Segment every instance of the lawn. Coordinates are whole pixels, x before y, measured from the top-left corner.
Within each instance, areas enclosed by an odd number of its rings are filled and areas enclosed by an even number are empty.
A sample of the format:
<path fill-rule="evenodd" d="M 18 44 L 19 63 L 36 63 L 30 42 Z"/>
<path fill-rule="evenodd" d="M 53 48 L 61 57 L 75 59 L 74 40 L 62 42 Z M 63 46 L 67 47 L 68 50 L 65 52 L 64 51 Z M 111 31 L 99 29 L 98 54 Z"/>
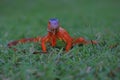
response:
<path fill-rule="evenodd" d="M 0 3 L 0 80 L 120 80 L 120 1 L 118 0 L 62 0 L 52 0 L 48 1 L 42 0 L 1 0 Z M 61 42 L 57 44 L 61 48 L 53 48 L 47 45 L 48 54 L 33 54 L 34 51 L 41 51 L 41 46 L 37 43 L 33 43 L 19 44 L 15 47 L 19 50 L 15 52 L 7 47 L 7 43 L 14 40 L 18 40 L 22 38 L 28 38 L 32 37 L 43 36 L 47 34 L 47 24 L 49 19 L 54 17 L 58 18 L 61 26 L 67 30 L 72 37 L 83 37 L 89 40 L 96 40 L 100 43 L 97 45 L 89 45 L 81 46 L 75 45 L 70 51 L 66 53 L 63 50 L 65 44 Z"/>

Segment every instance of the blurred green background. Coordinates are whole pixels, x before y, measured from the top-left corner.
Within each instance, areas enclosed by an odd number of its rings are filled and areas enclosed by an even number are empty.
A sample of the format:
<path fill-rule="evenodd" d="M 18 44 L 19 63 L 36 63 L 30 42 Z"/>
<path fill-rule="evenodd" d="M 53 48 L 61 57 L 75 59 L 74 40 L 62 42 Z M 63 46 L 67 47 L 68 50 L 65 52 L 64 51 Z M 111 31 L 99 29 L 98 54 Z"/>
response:
<path fill-rule="evenodd" d="M 120 58 L 120 52 L 119 47 L 112 51 L 105 45 L 106 46 L 100 46 L 99 45 L 100 49 L 92 48 L 90 48 L 91 46 L 80 48 L 82 50 L 78 52 L 78 48 L 75 47 L 68 55 L 62 55 L 61 57 L 61 49 L 59 53 L 54 51 L 52 52 L 58 54 L 50 55 L 52 54 L 44 55 L 34 55 L 29 51 L 25 55 L 24 53 L 12 52 L 11 50 L 7 49 L 6 44 L 10 41 L 19 39 L 46 35 L 47 33 L 47 24 L 49 19 L 54 17 L 59 19 L 60 23 L 60 25 L 64 28 L 69 32 L 71 36 L 75 37 L 82 36 L 89 40 L 93 39 L 97 39 L 99 41 L 106 41 L 108 46 L 114 44 L 118 43 L 119 45 L 120 37 L 120 0 L 0 0 L 0 78 L 3 80 L 7 79 L 10 80 L 38 80 L 42 79 L 47 80 L 47 79 L 56 80 L 78 80 L 82 79 L 93 80 L 105 80 L 120 79 L 120 61 L 119 56 Z M 28 45 L 21 45 L 28 49 L 30 48 L 26 46 Z M 56 60 L 57 58 L 58 62 L 56 64 Z"/>
<path fill-rule="evenodd" d="M 47 25 L 49 18 L 57 17 L 60 21 L 61 26 L 62 26 L 73 36 L 74 36 L 73 33 L 77 33 L 77 32 L 81 33 L 80 36 L 86 36 L 83 34 L 91 34 L 88 36 L 93 36 L 97 33 L 101 32 L 103 33 L 107 31 L 108 32 L 119 32 L 120 20 L 120 1 L 118 0 L 99 0 L 101 1 L 95 0 L 90 0 L 92 1 L 86 0 L 74 0 L 76 1 L 70 0 L 53 0 L 49 1 L 39 0 L 1 0 L 0 3 L 0 33 L 3 38 L 6 36 L 4 36 L 5 34 L 8 38 L 9 39 L 14 39 L 18 38 L 22 35 L 24 35 L 26 37 L 36 36 L 40 35 L 44 35 L 47 31 L 46 32 Z M 18 36 L 14 36 L 15 33 Z"/>

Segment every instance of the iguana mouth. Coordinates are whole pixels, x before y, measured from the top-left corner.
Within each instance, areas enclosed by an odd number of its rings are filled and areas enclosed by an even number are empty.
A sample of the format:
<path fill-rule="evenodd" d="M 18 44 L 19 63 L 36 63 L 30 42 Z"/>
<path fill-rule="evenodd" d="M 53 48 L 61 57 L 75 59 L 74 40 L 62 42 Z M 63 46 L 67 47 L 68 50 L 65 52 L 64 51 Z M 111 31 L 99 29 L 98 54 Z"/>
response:
<path fill-rule="evenodd" d="M 48 29 L 48 32 L 50 32 L 54 34 L 55 35 L 59 30 L 59 28 L 55 29 Z"/>

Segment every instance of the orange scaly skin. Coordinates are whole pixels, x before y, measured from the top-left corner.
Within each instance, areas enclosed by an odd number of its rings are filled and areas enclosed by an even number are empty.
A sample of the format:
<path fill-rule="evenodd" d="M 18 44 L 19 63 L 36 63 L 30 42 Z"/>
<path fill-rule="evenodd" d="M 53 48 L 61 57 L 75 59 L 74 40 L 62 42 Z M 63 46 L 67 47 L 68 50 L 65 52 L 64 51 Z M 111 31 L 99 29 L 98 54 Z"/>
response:
<path fill-rule="evenodd" d="M 48 22 L 48 34 L 46 36 L 42 37 L 33 38 L 23 39 L 15 41 L 9 43 L 8 46 L 8 47 L 12 48 L 11 47 L 18 44 L 19 43 L 34 42 L 41 42 L 41 46 L 44 53 L 48 52 L 47 51 L 46 44 L 48 41 L 50 43 L 52 47 L 56 46 L 56 42 L 58 39 L 62 40 L 66 43 L 66 47 L 65 48 L 66 52 L 70 50 L 73 45 L 80 44 L 97 44 L 97 42 L 95 41 L 88 41 L 81 37 L 76 39 L 71 37 L 67 31 L 60 26 L 58 24 L 60 23 L 57 23 L 58 26 L 56 26 L 56 22 L 55 23 L 53 18 L 53 22 L 49 23 L 51 22 Z"/>
<path fill-rule="evenodd" d="M 70 50 L 73 45 L 80 44 L 97 44 L 97 42 L 95 41 L 88 41 L 81 37 L 76 39 L 72 38 L 68 33 L 66 30 L 61 27 L 59 27 L 58 32 L 57 31 L 54 35 L 52 32 L 48 32 L 48 35 L 44 36 L 41 40 L 41 44 L 43 52 L 47 52 L 47 50 L 45 44 L 46 42 L 50 42 L 52 47 L 56 46 L 56 40 L 58 39 L 63 40 L 66 44 L 66 49 L 65 47 L 66 52 Z"/>

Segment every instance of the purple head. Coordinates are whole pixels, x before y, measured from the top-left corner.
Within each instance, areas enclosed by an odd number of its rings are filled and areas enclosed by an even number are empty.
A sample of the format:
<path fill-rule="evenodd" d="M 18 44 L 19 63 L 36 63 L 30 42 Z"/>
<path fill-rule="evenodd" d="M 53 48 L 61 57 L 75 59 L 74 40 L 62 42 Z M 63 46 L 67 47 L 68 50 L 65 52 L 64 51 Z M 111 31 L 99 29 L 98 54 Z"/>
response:
<path fill-rule="evenodd" d="M 52 18 L 49 20 L 50 26 L 49 27 L 53 29 L 57 29 L 59 27 L 59 23 L 58 19 L 54 18 Z"/>

